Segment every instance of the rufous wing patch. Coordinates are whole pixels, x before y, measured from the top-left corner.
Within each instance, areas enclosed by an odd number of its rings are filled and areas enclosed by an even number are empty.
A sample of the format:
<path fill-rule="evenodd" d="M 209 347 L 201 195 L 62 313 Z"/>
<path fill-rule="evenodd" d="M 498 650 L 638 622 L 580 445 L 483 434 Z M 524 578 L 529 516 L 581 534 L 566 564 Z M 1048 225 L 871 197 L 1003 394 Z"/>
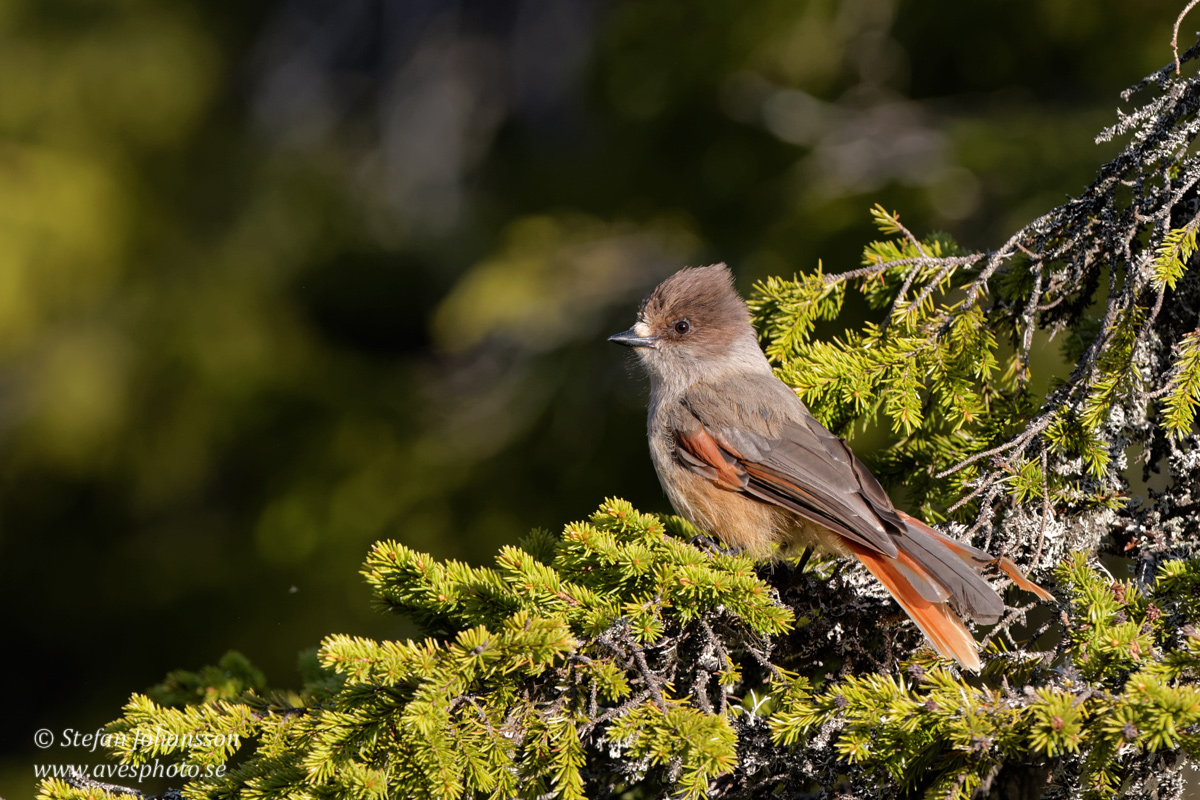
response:
<path fill-rule="evenodd" d="M 748 475 L 736 458 L 725 452 L 702 426 L 698 426 L 689 432 L 677 431 L 675 436 L 677 451 L 681 462 L 697 473 L 707 478 L 721 488 L 731 491 L 742 491 L 748 483 Z"/>

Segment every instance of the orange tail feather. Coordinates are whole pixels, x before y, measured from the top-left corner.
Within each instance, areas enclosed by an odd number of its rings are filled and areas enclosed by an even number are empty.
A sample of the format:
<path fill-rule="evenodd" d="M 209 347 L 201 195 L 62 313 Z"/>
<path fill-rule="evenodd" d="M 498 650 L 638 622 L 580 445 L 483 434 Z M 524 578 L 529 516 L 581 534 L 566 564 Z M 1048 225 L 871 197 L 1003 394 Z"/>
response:
<path fill-rule="evenodd" d="M 975 671 L 982 669 L 976 642 L 960 618 L 944 603 L 934 603 L 922 597 L 895 562 L 899 560 L 908 569 L 923 573 L 924 569 L 901 550 L 897 560 L 849 541 L 844 541 L 846 545 L 868 569 L 888 590 L 904 610 L 917 625 L 940 655 L 956 660 L 962 667 Z"/>
<path fill-rule="evenodd" d="M 1027 578 L 1020 568 L 1005 556 L 998 560 L 998 567 L 1008 575 L 1019 588 L 1033 593 L 1042 600 L 1052 602 L 1056 599 L 1052 594 Z"/>
<path fill-rule="evenodd" d="M 938 538 L 945 545 L 969 563 L 983 564 L 994 563 L 1020 588 L 1033 593 L 1042 600 L 1052 602 L 1056 599 L 1053 595 L 1029 579 L 1017 565 L 1005 556 L 997 560 L 984 552 L 964 545 L 933 528 L 903 512 L 897 512 L 907 523 L 920 525 L 922 529 Z"/>

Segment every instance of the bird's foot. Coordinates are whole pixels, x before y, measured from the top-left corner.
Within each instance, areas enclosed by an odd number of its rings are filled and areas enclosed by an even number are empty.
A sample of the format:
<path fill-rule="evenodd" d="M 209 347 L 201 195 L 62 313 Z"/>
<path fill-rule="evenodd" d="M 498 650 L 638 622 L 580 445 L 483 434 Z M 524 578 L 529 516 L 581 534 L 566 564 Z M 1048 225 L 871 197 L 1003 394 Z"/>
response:
<path fill-rule="evenodd" d="M 720 555 L 731 556 L 736 555 L 738 551 L 724 546 L 719 540 L 713 538 L 706 534 L 700 534 L 690 539 L 689 544 L 696 548 L 714 555 Z"/>

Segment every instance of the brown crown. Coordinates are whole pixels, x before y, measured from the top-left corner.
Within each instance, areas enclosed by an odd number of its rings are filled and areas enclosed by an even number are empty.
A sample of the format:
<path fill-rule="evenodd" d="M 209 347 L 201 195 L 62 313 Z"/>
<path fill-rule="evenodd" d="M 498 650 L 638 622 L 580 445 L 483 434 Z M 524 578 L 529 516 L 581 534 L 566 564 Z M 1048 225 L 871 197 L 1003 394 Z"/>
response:
<path fill-rule="evenodd" d="M 670 335 L 676 322 L 686 318 L 693 326 L 693 336 L 698 339 L 709 339 L 712 334 L 734 335 L 741 328 L 749 325 L 749 312 L 745 303 L 735 290 L 731 272 L 723 263 L 709 266 L 682 269 L 659 284 L 643 301 L 639 311 L 639 318 L 645 321 L 656 333 Z"/>

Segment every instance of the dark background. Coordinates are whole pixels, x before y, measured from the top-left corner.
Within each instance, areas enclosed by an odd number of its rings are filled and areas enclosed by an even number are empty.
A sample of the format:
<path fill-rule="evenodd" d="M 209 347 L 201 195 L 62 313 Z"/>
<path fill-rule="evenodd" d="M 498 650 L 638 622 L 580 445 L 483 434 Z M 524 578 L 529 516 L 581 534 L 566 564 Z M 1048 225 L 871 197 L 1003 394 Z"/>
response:
<path fill-rule="evenodd" d="M 441 557 L 479 563 L 532 527 L 557 528 L 617 494 L 646 510 L 667 510 L 644 449 L 643 383 L 605 336 L 629 326 L 639 296 L 680 265 L 729 261 L 744 291 L 765 275 L 854 268 L 871 231 L 868 208 L 882 202 L 918 233 L 947 229 L 970 247 L 986 248 L 1083 187 L 1114 148 L 1091 142 L 1115 117 L 1119 91 L 1170 60 L 1171 25 L 1183 4 L 1164 0 L 842 0 L 628 0 L 472 0 L 211 2 L 0 0 L 0 599 L 7 694 L 0 726 L 0 797 L 29 794 L 33 761 L 91 761 L 78 749 L 34 750 L 34 731 L 90 730 L 116 717 L 127 698 L 177 668 L 213 663 L 230 647 L 242 651 L 281 688 L 296 685 L 296 654 L 333 632 L 382 637 L 411 635 L 406 622 L 376 614 L 357 570 L 371 541 L 388 536 Z"/>

